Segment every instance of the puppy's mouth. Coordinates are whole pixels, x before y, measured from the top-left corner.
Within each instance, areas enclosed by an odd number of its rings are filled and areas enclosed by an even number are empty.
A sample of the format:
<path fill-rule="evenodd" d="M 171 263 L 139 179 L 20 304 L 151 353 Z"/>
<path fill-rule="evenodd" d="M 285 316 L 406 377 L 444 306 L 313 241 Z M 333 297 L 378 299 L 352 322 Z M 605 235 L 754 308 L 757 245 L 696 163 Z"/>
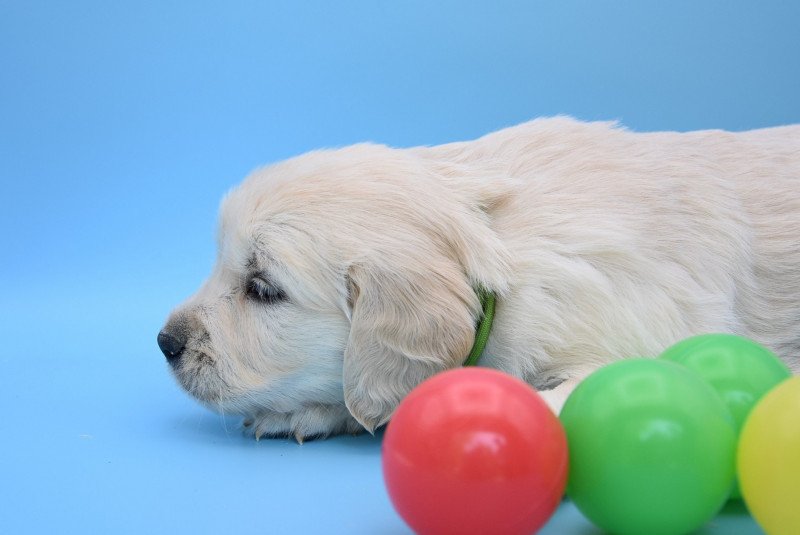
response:
<path fill-rule="evenodd" d="M 197 349 L 188 351 L 179 361 L 170 363 L 172 373 L 179 384 L 188 394 L 212 411 L 223 413 L 248 414 L 258 409 L 260 405 L 252 399 L 252 392 L 245 389 L 233 387 L 220 372 L 216 358 L 204 350 Z"/>
<path fill-rule="evenodd" d="M 216 368 L 214 360 L 207 352 L 188 349 L 179 360 L 171 361 L 170 365 L 172 373 L 182 388 L 193 397 L 199 401 L 214 408 L 223 403 L 229 390 L 222 379 Z"/>

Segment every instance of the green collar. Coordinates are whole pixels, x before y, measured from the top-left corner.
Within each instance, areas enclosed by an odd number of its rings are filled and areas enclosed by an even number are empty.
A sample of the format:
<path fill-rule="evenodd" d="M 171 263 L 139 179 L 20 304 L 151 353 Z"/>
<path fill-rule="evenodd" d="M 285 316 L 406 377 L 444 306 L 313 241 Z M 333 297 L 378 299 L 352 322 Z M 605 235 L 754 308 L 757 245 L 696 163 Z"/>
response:
<path fill-rule="evenodd" d="M 475 366 L 480 358 L 488 340 L 492 325 L 495 312 L 495 295 L 482 289 L 477 292 L 481 302 L 483 313 L 481 318 L 476 328 L 476 332 L 474 344 L 470 353 L 462 366 Z"/>

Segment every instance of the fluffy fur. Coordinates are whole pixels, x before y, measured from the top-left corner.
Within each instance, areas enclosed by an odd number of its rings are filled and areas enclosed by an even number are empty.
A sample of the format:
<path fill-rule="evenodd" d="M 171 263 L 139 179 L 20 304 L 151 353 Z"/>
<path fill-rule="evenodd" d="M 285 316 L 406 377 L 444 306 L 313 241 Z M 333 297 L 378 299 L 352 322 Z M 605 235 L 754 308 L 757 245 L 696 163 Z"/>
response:
<path fill-rule="evenodd" d="M 244 415 L 255 436 L 293 435 L 299 438 L 374 429 L 387 421 L 400 400 L 418 383 L 437 372 L 459 366 L 471 348 L 480 308 L 474 289 L 481 286 L 498 294 L 495 326 L 480 364 L 505 371 L 539 388 L 556 411 L 579 380 L 601 365 L 627 356 L 654 356 L 679 339 L 701 332 L 732 332 L 751 337 L 771 348 L 796 372 L 800 371 L 800 125 L 744 132 L 634 133 L 609 123 L 582 123 L 565 117 L 532 121 L 467 142 L 402 150 L 367 144 L 311 153 L 258 170 L 227 196 L 221 206 L 217 265 L 204 286 L 172 314 L 164 330 L 185 341 L 185 351 L 171 364 L 178 381 L 189 393 L 212 408 Z"/>

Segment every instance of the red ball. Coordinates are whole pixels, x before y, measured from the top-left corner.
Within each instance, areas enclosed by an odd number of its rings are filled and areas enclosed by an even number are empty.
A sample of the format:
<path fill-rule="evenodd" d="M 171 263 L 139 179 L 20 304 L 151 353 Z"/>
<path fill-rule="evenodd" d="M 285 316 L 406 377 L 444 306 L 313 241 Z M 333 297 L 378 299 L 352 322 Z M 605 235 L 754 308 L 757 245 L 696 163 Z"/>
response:
<path fill-rule="evenodd" d="M 387 429 L 383 444 L 383 473 L 388 492 L 395 509 L 417 534 L 530 534 L 544 525 L 558 506 L 563 495 L 568 472 L 568 452 L 565 433 L 559 420 L 535 391 L 527 384 L 502 372 L 483 368 L 463 368 L 439 374 L 421 384 L 406 397 L 397 409 Z"/>

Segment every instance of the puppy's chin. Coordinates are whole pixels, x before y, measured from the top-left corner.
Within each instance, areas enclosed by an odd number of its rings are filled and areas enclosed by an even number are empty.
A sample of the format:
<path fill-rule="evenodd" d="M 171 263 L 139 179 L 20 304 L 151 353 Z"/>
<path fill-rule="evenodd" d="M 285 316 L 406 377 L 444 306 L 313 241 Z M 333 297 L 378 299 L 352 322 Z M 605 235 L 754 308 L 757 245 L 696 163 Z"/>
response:
<path fill-rule="evenodd" d="M 310 402 L 291 396 L 281 395 L 266 388 L 234 389 L 221 378 L 208 355 L 195 354 L 172 367 L 173 376 L 186 392 L 209 409 L 222 414 L 235 414 L 243 416 L 245 430 L 257 439 L 263 438 L 290 437 L 301 443 L 307 440 L 345 433 L 358 434 L 366 431 L 350 414 L 343 401 L 331 396 L 324 396 L 326 401 Z"/>

